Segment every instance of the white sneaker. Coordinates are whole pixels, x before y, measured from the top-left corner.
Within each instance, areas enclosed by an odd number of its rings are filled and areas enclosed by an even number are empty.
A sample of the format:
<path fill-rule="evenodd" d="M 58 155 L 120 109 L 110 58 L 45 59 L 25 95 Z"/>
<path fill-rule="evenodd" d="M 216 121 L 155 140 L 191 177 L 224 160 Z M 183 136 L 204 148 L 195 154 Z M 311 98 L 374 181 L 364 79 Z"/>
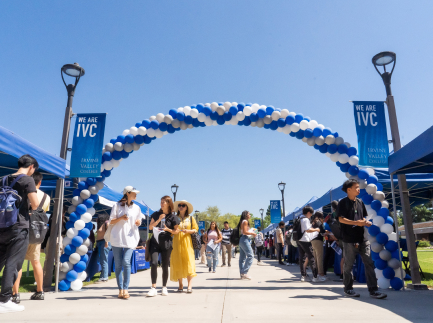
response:
<path fill-rule="evenodd" d="M 286 263 L 286 266 L 291 266 L 291 263 Z"/>
<path fill-rule="evenodd" d="M 327 280 L 320 276 L 316 277 L 318 278 L 314 278 L 313 277 L 312 282 L 316 283 L 320 283 L 325 281 Z"/>
<path fill-rule="evenodd" d="M 310 282 L 311 280 L 309 276 L 308 275 L 306 276 L 302 276 L 301 278 L 301 282 Z"/>
<path fill-rule="evenodd" d="M 246 274 L 244 274 L 241 279 L 246 280 L 251 280 L 252 278 L 252 277 Z"/>
<path fill-rule="evenodd" d="M 10 299 L 7 303 L 0 302 L 0 313 L 6 313 L 23 311 L 26 308 L 22 305 L 20 305 L 13 303 Z"/>
<path fill-rule="evenodd" d="M 168 296 L 168 291 L 166 287 L 163 287 L 162 290 L 161 295 L 164 296 Z"/>
<path fill-rule="evenodd" d="M 145 295 L 148 297 L 152 297 L 157 296 L 157 292 L 156 288 L 154 288 L 152 287 L 150 291 Z"/>

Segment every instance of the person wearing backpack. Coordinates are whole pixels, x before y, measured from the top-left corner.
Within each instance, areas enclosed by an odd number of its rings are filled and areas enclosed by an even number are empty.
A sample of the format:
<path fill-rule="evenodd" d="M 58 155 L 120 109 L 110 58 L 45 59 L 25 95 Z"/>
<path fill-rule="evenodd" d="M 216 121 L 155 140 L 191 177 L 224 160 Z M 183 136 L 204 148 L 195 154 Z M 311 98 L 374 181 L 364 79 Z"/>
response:
<path fill-rule="evenodd" d="M 40 262 L 41 243 L 29 243 L 25 257 L 25 259 L 31 262 L 33 268 L 34 276 L 37 285 L 37 289 L 35 293 L 31 296 L 30 300 L 44 300 L 43 283 L 43 271 L 42 266 Z M 35 172 L 32 176 L 34 180 L 36 186 L 38 199 L 41 210 L 45 213 L 49 211 L 50 205 L 50 197 L 39 189 L 42 183 L 43 175 L 39 172 Z M 20 302 L 20 297 L 19 290 L 20 282 L 22 275 L 22 269 L 20 269 L 16 280 L 13 288 L 13 292 L 12 301 L 17 304 L 21 303 Z"/>
<path fill-rule="evenodd" d="M 288 227 L 288 231 L 286 237 L 286 243 L 288 251 L 287 250 L 288 255 L 287 266 L 290 266 L 295 265 L 296 261 L 295 259 L 296 251 L 296 247 L 293 246 L 291 241 L 293 230 L 293 225 L 291 225 Z"/>
<path fill-rule="evenodd" d="M 261 227 L 259 227 L 257 228 L 258 232 L 254 240 L 255 240 L 255 244 L 257 249 L 257 255 L 258 263 L 256 264 L 260 265 L 262 264 L 261 259 L 261 254 L 262 256 L 264 241 L 263 234 L 261 231 Z"/>
<path fill-rule="evenodd" d="M 29 207 L 33 210 L 37 209 L 39 205 L 36 188 L 34 180 L 31 176 L 39 167 L 38 163 L 35 158 L 29 155 L 23 155 L 18 160 L 18 171 L 11 175 L 3 177 L 0 182 L 0 271 L 4 269 L 1 283 L 0 300 L 0 313 L 5 313 L 23 311 L 25 306 L 16 304 L 11 300 L 13 287 L 16 280 L 18 271 L 22 268 L 23 263 L 29 241 L 29 220 L 30 218 Z"/>

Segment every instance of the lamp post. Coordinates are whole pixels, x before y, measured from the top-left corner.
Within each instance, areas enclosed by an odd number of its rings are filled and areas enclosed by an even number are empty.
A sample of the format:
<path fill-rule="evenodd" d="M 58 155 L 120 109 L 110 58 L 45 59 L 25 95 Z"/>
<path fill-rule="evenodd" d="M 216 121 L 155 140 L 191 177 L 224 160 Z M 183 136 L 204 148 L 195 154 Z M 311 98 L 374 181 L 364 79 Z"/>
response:
<path fill-rule="evenodd" d="M 175 184 L 171 186 L 171 189 L 174 196 L 174 201 L 176 201 L 176 194 L 179 187 L 179 186 Z"/>
<path fill-rule="evenodd" d="M 195 210 L 195 213 L 197 225 L 198 225 L 198 215 L 199 211 L 197 210 Z"/>
<path fill-rule="evenodd" d="M 76 87 L 80 79 L 85 73 L 84 69 L 77 63 L 73 64 L 66 64 L 61 69 L 61 76 L 67 91 L 68 96 L 65 114 L 63 130 L 60 153 L 61 158 L 66 159 L 67 155 L 67 149 L 69 137 L 70 123 L 72 115 L 72 103 Z M 56 277 L 55 292 L 58 292 L 58 284 L 60 256 L 60 243 L 50 243 L 46 254 L 46 258 L 43 271 L 43 280 L 44 282 L 43 287 L 44 291 L 51 291 L 52 276 L 54 263 L 56 263 Z M 58 235 L 61 231 L 61 227 L 62 223 L 61 219 L 63 211 L 64 185 L 64 179 L 58 179 L 56 186 L 55 200 L 53 212 L 53 219 L 50 231 L 50 236 L 55 238 L 59 242 Z M 66 84 L 63 73 L 76 79 L 74 84 Z"/>
<path fill-rule="evenodd" d="M 259 211 L 261 215 L 261 220 L 262 224 L 261 222 L 262 231 L 264 229 L 264 225 L 263 220 L 264 209 L 262 207 Z"/>
<path fill-rule="evenodd" d="M 284 191 L 286 183 L 280 182 L 278 185 L 279 188 L 282 194 L 282 198 L 283 210 L 283 218 L 285 215 L 285 206 L 284 195 Z"/>
<path fill-rule="evenodd" d="M 396 54 L 392 52 L 386 51 L 375 55 L 372 59 L 372 63 L 382 79 L 386 89 L 386 102 L 388 109 L 389 118 L 394 152 L 398 151 L 401 147 L 400 137 L 399 132 L 394 100 L 391 90 L 391 77 L 395 67 L 396 61 Z M 427 289 L 426 285 L 421 284 L 421 279 L 418 260 L 415 243 L 415 237 L 413 227 L 409 197 L 407 185 L 406 176 L 403 174 L 398 176 L 399 189 L 406 235 L 408 252 L 410 263 L 412 283 L 412 288 L 417 289 Z M 391 72 L 386 71 L 386 66 L 393 63 Z M 384 72 L 382 74 L 377 67 L 383 67 Z"/>

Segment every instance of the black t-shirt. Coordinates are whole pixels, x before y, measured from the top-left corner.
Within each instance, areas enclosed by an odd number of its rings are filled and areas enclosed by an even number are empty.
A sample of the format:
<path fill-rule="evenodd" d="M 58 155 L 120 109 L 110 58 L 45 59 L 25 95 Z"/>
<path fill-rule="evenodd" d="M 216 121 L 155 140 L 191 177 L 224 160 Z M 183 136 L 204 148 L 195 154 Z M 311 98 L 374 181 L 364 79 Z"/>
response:
<path fill-rule="evenodd" d="M 159 239 L 158 243 L 153 235 L 152 238 L 152 245 L 158 244 L 158 249 L 167 250 L 171 248 L 172 246 L 172 237 L 170 232 L 162 232 L 159 234 L 158 241 Z M 174 231 L 175 225 L 179 225 L 180 221 L 179 217 L 174 213 L 172 213 L 165 216 L 165 226 L 170 229 Z M 159 219 L 160 215 L 164 213 L 160 210 L 158 211 L 153 213 L 151 217 L 155 222 Z M 161 222 L 155 227 L 162 228 Z"/>
<path fill-rule="evenodd" d="M 320 231 L 316 238 L 312 239 L 315 240 L 323 241 L 323 235 L 325 232 L 324 226 L 322 222 L 321 221 L 317 221 L 317 222 L 312 223 L 312 228 L 319 228 L 320 230 Z"/>
<path fill-rule="evenodd" d="M 29 176 L 25 175 L 19 179 L 13 187 L 13 189 L 17 191 L 18 195 L 22 198 L 22 202 L 19 209 L 19 213 L 17 221 L 12 227 L 20 229 L 29 229 L 29 215 L 30 203 L 28 199 L 28 194 L 37 192 L 35 183 L 33 178 Z M 9 185 L 20 175 L 9 175 L 6 184 Z"/>
<path fill-rule="evenodd" d="M 367 212 L 364 204 L 361 199 L 356 198 L 354 202 L 347 197 L 341 200 L 338 205 L 337 212 L 338 218 L 343 217 L 349 220 L 355 221 L 360 220 L 367 216 Z M 358 226 L 348 225 L 340 222 L 342 238 L 343 242 L 350 243 L 362 243 L 364 240 L 364 227 Z"/>

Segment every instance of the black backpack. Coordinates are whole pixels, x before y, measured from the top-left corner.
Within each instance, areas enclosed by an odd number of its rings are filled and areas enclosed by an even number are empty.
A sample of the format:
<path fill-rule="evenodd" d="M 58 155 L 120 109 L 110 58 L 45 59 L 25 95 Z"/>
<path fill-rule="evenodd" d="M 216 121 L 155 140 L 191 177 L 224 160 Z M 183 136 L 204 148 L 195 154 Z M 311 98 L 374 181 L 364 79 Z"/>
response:
<path fill-rule="evenodd" d="M 45 211 L 42 209 L 47 196 L 44 192 L 44 197 L 36 210 L 33 210 L 30 216 L 29 237 L 29 244 L 41 244 L 44 240 L 45 237 L 48 230 L 48 218 Z"/>
<path fill-rule="evenodd" d="M 230 243 L 235 246 L 238 246 L 240 241 L 240 232 L 239 227 L 235 227 L 232 231 L 232 234 L 230 236 Z"/>
<path fill-rule="evenodd" d="M 339 221 L 331 217 L 327 222 L 331 230 L 331 231 L 334 235 L 336 239 L 340 240 L 342 239 L 341 228 Z"/>
<path fill-rule="evenodd" d="M 303 234 L 301 226 L 301 220 L 302 219 L 298 218 L 294 220 L 292 235 L 293 240 L 297 242 L 302 238 Z"/>

